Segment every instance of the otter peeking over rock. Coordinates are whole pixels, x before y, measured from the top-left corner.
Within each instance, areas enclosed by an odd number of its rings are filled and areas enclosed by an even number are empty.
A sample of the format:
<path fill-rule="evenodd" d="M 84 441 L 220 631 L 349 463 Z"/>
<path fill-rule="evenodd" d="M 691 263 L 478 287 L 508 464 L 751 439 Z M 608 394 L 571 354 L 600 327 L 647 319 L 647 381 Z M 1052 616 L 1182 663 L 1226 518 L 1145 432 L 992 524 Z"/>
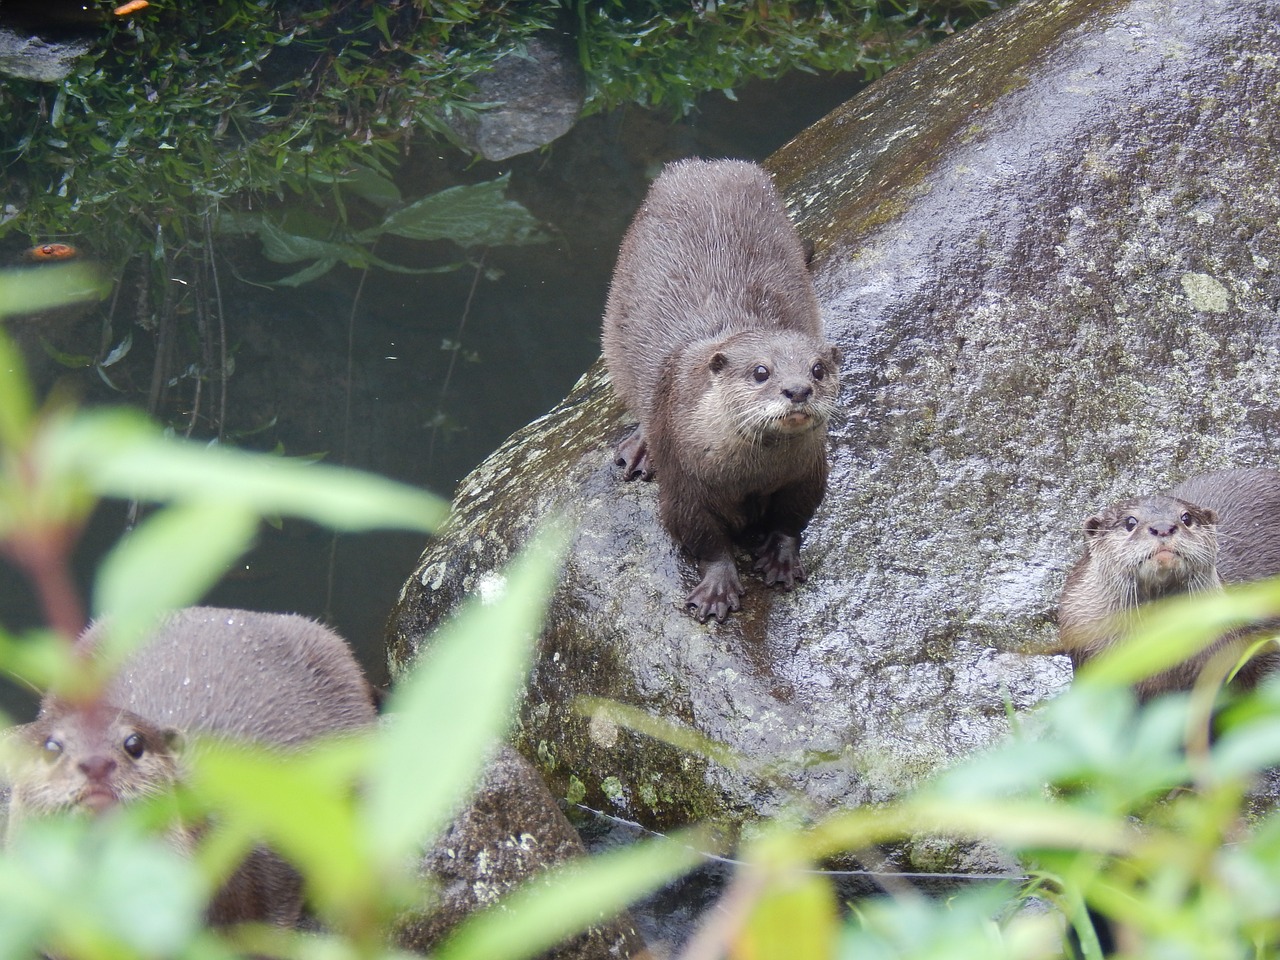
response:
<path fill-rule="evenodd" d="M 280 747 L 295 747 L 327 734 L 363 729 L 376 722 L 370 688 L 344 639 L 306 617 L 213 608 L 188 608 L 172 614 L 129 657 L 97 702 L 78 706 L 47 694 L 35 720 L 10 732 L 27 749 L 19 753 L 10 775 L 9 830 L 11 835 L 28 818 L 71 809 L 99 815 L 120 804 L 166 792 L 182 777 L 181 745 L 185 735 L 210 735 Z M 253 920 L 295 925 L 301 913 L 301 882 L 297 872 L 271 851 L 256 849 L 212 899 L 206 916 L 214 926 Z M 77 642 L 92 649 L 103 632 L 100 624 L 91 626 Z M 173 841 L 188 849 L 199 830 L 180 828 Z"/>
<path fill-rule="evenodd" d="M 699 561 L 702 578 L 686 601 L 700 622 L 738 610 L 743 589 L 731 551 L 736 540 L 749 545 L 764 583 L 790 589 L 806 575 L 799 556 L 801 535 L 823 498 L 827 481 L 826 431 L 839 391 L 839 355 L 823 338 L 818 305 L 807 269 L 805 250 L 766 171 L 751 162 L 687 160 L 669 165 L 654 183 L 622 242 L 603 321 L 603 352 L 612 383 L 639 425 L 616 449 L 625 480 L 658 478 L 660 518 L 671 536 Z"/>
<path fill-rule="evenodd" d="M 1076 669 L 1120 640 L 1127 626 L 1125 616 L 1142 604 L 1177 594 L 1222 591 L 1223 585 L 1263 579 L 1280 574 L 1280 471 L 1263 468 L 1240 468 L 1193 476 L 1167 493 L 1120 501 L 1085 521 L 1085 552 L 1068 574 L 1058 607 L 1059 649 L 1069 654 Z M 1242 654 L 1257 631 L 1233 630 L 1190 659 L 1135 685 L 1140 701 L 1170 691 L 1190 688 L 1203 667 L 1224 649 Z M 1247 689 L 1280 663 L 1280 656 L 1268 652 L 1255 656 L 1237 673 L 1236 684 Z"/>

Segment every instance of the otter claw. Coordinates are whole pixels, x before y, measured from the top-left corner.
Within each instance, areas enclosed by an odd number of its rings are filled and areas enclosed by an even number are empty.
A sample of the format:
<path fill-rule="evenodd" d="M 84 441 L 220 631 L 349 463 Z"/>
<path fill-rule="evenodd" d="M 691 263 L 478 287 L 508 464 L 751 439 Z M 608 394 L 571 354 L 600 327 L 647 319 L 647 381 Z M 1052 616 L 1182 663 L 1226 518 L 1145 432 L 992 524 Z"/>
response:
<path fill-rule="evenodd" d="M 637 427 L 632 434 L 617 445 L 614 464 L 623 468 L 623 478 L 628 481 L 638 478 L 645 481 L 652 480 L 655 474 L 649 455 L 642 429 Z"/>
<path fill-rule="evenodd" d="M 730 613 L 741 609 L 740 597 L 746 592 L 739 580 L 732 560 L 708 563 L 703 579 L 688 596 L 685 604 L 702 624 L 713 616 L 719 622 L 723 623 Z"/>
<path fill-rule="evenodd" d="M 793 589 L 797 581 L 806 580 L 806 572 L 799 557 L 799 538 L 775 532 L 769 534 L 765 542 L 757 552 L 753 569 L 760 573 L 766 585 L 770 586 L 779 585 L 785 590 Z"/>

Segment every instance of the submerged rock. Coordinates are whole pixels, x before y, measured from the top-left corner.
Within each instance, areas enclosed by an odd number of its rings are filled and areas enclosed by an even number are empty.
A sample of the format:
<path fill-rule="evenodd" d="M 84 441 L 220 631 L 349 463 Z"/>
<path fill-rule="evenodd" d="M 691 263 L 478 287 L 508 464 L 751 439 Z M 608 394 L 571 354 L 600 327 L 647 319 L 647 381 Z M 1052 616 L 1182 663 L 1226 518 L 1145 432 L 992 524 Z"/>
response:
<path fill-rule="evenodd" d="M 611 452 L 628 423 L 598 364 L 554 411 L 516 434 L 460 485 L 451 526 L 426 550 L 389 623 L 392 671 L 403 671 L 434 624 L 511 557 L 542 519 L 561 512 L 580 525 L 521 709 L 515 741 L 563 793 L 656 827 L 705 818 L 738 823 L 798 804 L 810 812 L 892 798 L 925 776 L 1005 734 L 1007 710 L 1024 711 L 1064 688 L 1071 675 L 1065 657 L 1049 656 L 1057 592 L 1078 549 L 1082 518 L 1123 493 L 1164 487 L 1200 469 L 1271 462 L 1280 393 L 1280 195 L 1274 189 L 1280 134 L 1280 4 L 1153 0 L 1025 0 L 897 70 L 803 134 L 768 161 L 802 234 L 815 241 L 813 268 L 828 334 L 842 348 L 845 420 L 832 430 L 830 488 L 802 549 L 810 580 L 789 595 L 750 579 L 742 613 L 723 625 L 700 625 L 680 609 L 697 571 L 659 527 L 655 486 L 622 483 Z M 661 743 L 580 706 L 582 697 L 606 697 L 725 745 L 735 761 Z M 917 858 L 942 868 L 933 845 Z"/>
<path fill-rule="evenodd" d="M 76 38 L 64 40 L 47 40 L 37 36 L 29 36 L 4 27 L 0 27 L 0 75 L 49 83 L 59 82 L 70 73 L 78 59 L 86 54 L 92 47 L 92 41 L 84 38 Z"/>
<path fill-rule="evenodd" d="M 453 125 L 466 147 L 491 161 L 499 161 L 541 148 L 566 133 L 578 119 L 585 100 L 586 86 L 585 77 L 573 42 L 554 33 L 544 33 L 532 37 L 499 57 L 490 71 L 476 78 L 473 101 L 486 106 L 474 115 L 453 121 Z"/>

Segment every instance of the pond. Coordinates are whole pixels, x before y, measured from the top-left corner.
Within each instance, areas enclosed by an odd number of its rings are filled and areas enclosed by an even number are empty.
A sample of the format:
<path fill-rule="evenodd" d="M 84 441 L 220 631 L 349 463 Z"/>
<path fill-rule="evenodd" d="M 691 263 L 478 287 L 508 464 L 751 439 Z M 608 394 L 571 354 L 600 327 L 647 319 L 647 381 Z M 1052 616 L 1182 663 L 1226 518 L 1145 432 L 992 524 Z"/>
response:
<path fill-rule="evenodd" d="M 701 96 L 697 110 L 684 120 L 634 107 L 588 117 L 545 150 L 500 163 L 474 160 L 451 148 L 416 147 L 395 176 L 405 198 L 416 198 L 451 185 L 511 176 L 508 194 L 547 224 L 552 240 L 540 245 L 488 249 L 455 273 L 416 275 L 339 268 L 297 289 L 266 285 L 293 270 L 265 260 L 253 238 L 220 243 L 221 290 L 235 372 L 229 382 L 227 424 L 242 445 L 365 468 L 449 496 L 455 484 L 511 433 L 555 405 L 599 354 L 599 325 L 619 239 L 652 179 L 666 162 L 688 156 L 763 158 L 863 86 L 853 75 L 816 76 L 797 72 L 784 80 L 746 85 L 733 101 L 718 93 Z M 280 527 L 264 527 L 257 548 L 229 573 L 205 602 L 268 611 L 298 612 L 323 619 L 352 641 L 375 684 L 387 682 L 381 633 L 387 616 L 423 545 L 416 534 L 382 533 L 343 537 L 288 519 Z M 73 354 L 100 337 L 96 317 L 55 329 L 13 328 L 43 388 L 58 379 L 89 403 L 121 402 L 91 370 L 68 371 L 51 360 L 41 341 Z M 125 529 L 125 507 L 110 502 L 100 508 L 80 550 L 78 576 L 87 594 L 95 561 Z M 383 237 L 377 256 L 408 266 L 434 266 L 458 257 L 457 249 Z M 11 628 L 34 624 L 39 616 L 25 587 L 7 566 L 0 582 L 0 611 Z M 30 698 L 11 694 L 8 701 L 19 716 L 31 708 Z"/>

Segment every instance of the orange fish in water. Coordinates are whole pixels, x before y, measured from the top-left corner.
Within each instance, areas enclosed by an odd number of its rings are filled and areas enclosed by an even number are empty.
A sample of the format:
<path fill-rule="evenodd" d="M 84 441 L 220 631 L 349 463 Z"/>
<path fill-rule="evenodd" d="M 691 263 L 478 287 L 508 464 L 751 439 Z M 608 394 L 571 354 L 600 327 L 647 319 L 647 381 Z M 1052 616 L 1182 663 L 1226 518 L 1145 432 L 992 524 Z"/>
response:
<path fill-rule="evenodd" d="M 76 257 L 80 254 L 75 247 L 62 243 L 48 243 L 31 247 L 23 253 L 23 259 L 32 262 L 50 262 L 68 260 Z"/>
<path fill-rule="evenodd" d="M 146 8 L 150 5 L 146 0 L 130 0 L 130 2 L 125 3 L 117 7 L 112 11 L 115 16 L 122 17 Z"/>

